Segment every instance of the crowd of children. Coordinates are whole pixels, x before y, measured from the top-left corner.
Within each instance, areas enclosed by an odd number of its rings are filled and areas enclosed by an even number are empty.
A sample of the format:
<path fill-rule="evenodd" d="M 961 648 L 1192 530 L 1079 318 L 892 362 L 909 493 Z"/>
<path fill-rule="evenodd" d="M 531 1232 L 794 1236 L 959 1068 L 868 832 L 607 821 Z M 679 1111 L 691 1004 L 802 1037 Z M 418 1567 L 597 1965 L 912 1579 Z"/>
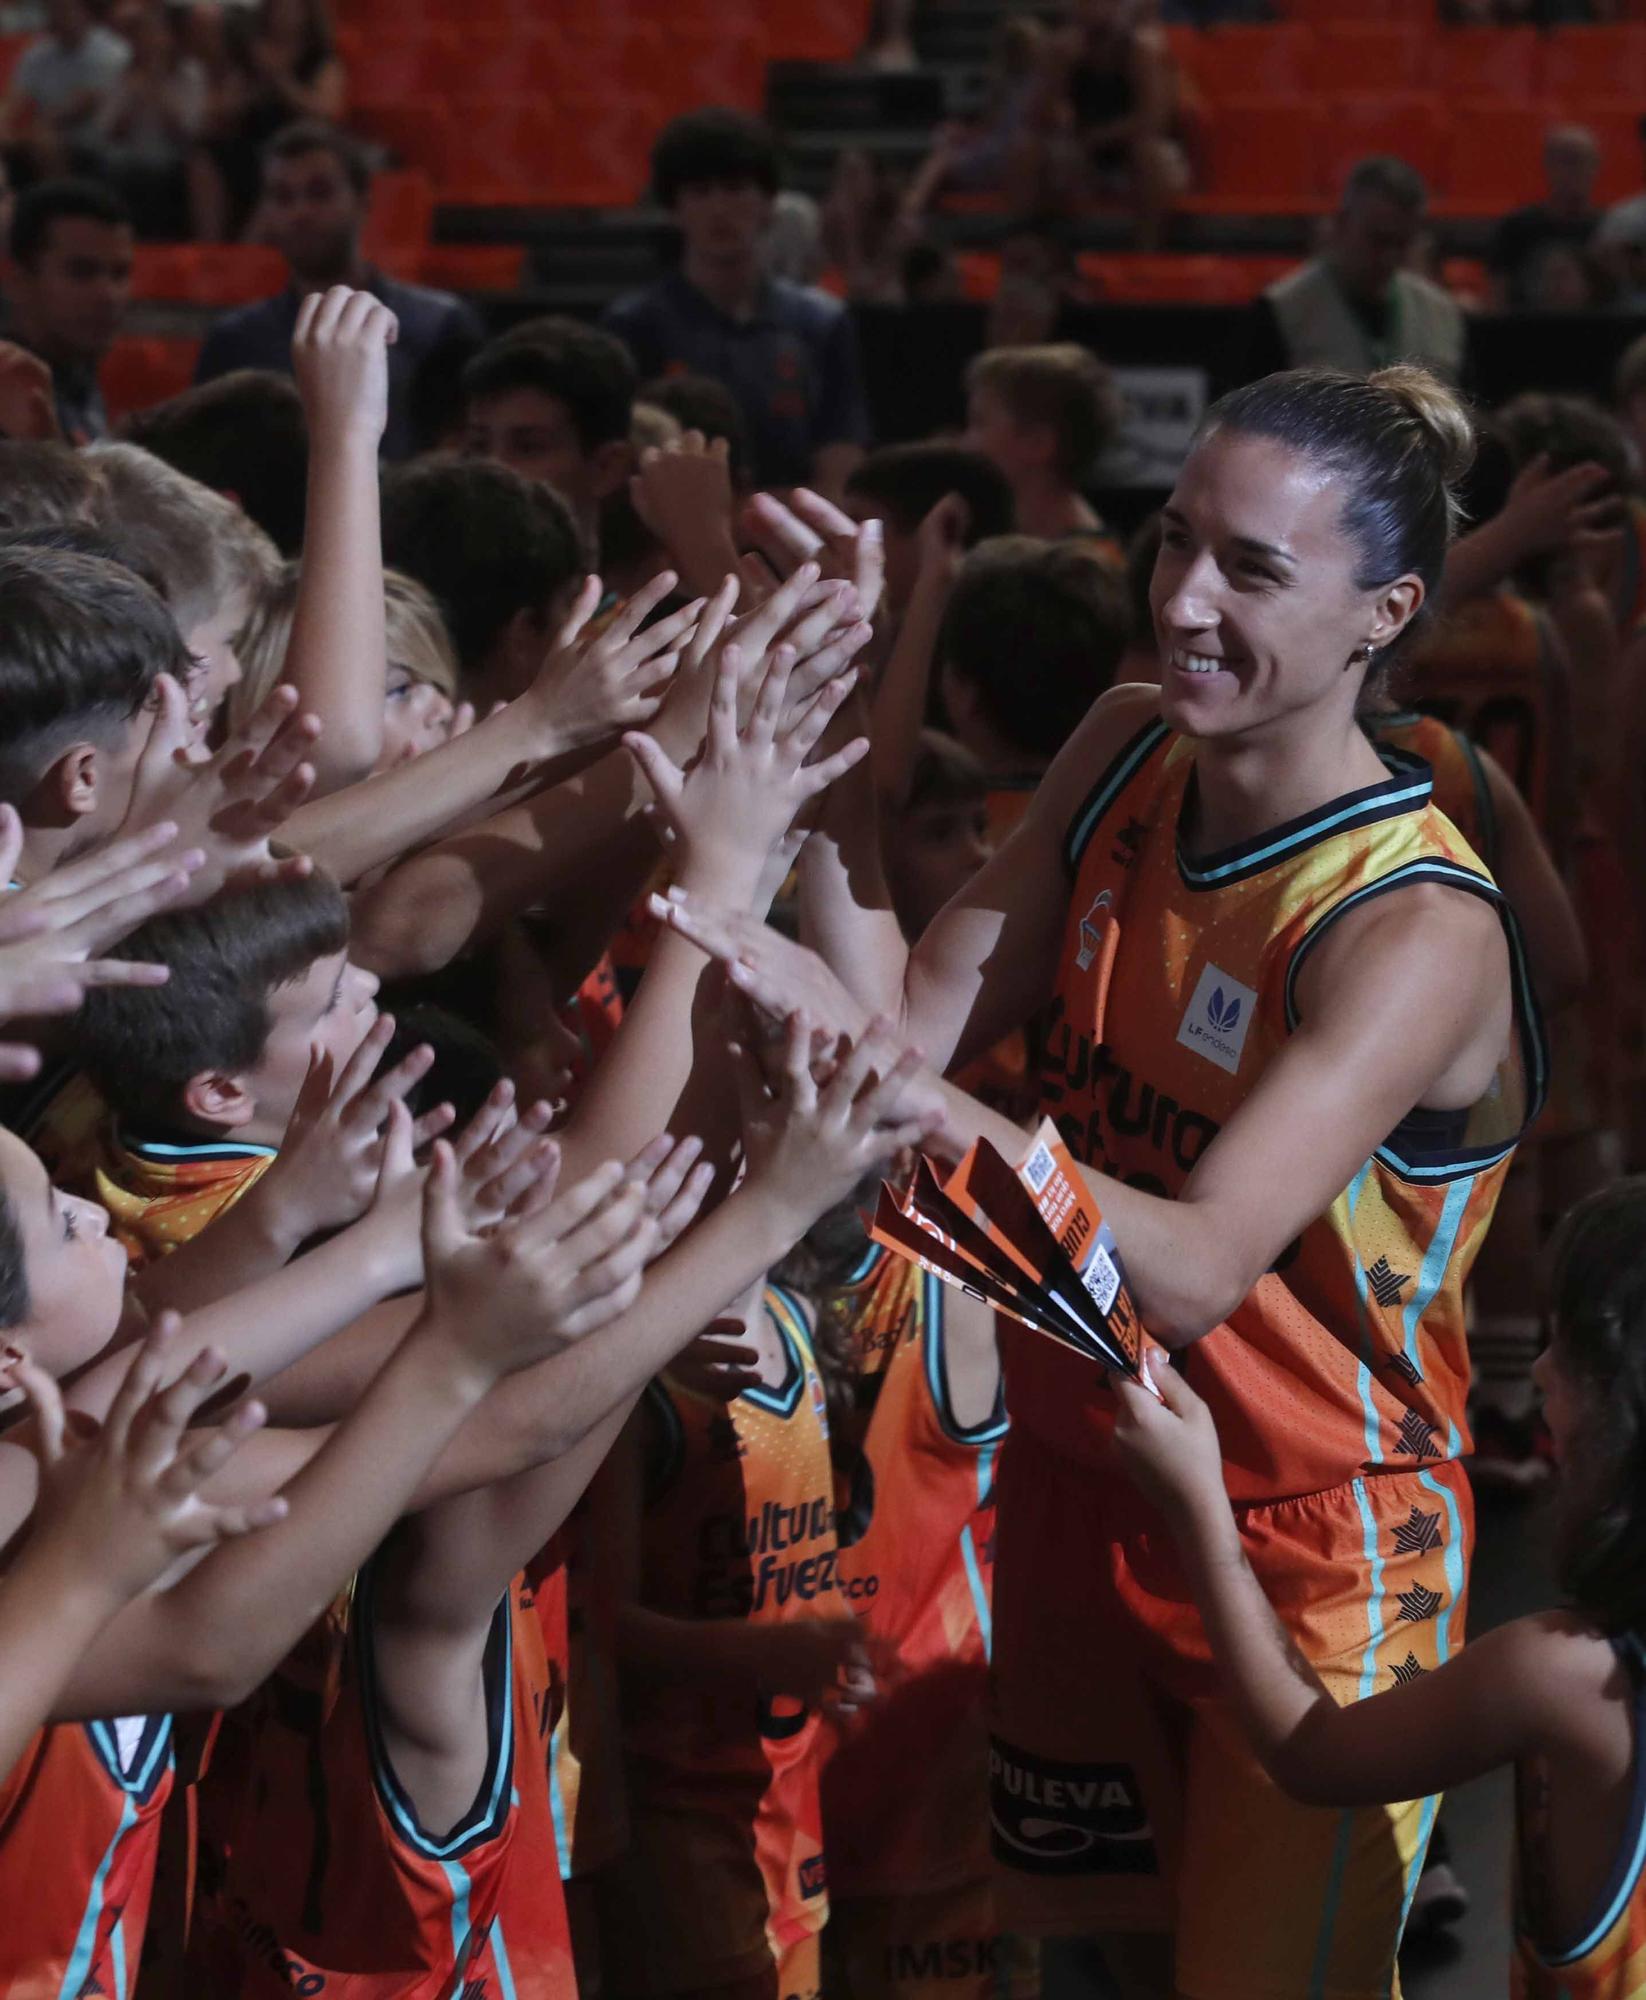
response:
<path fill-rule="evenodd" d="M 1387 1994 L 1444 1786 L 1505 1763 L 1520 1779 L 1519 1990 L 1545 2000 L 1646 1995 L 1646 1213 L 1642 1071 L 1646 523 L 1621 431 L 1595 407 L 1527 397 L 1485 430 L 1420 370 L 1271 376 L 1213 409 L 1161 517 L 1124 551 L 1083 494 L 1114 413 L 1105 371 L 1068 346 L 995 351 L 973 372 L 967 436 L 869 452 L 833 492 L 747 490 L 733 409 L 683 377 L 646 389 L 614 335 L 554 320 L 517 327 L 470 362 L 449 449 L 379 472 L 393 315 L 338 287 L 303 304 L 288 391 L 232 376 L 90 449 L 0 443 L 0 1639 L 0 1995 L 799 1999 L 1039 1994 L 1067 1938 L 1097 1942 L 1117 1991 L 1208 2000 Z M 1142 1381 L 1120 1382 L 870 1240 L 876 1183 L 984 1137 L 1014 1155 L 1053 1116 L 1113 1227 L 1151 1347 Z M 1562 1607 L 1465 1646 L 1473 1455 L 1480 1478 L 1562 1485 Z"/>

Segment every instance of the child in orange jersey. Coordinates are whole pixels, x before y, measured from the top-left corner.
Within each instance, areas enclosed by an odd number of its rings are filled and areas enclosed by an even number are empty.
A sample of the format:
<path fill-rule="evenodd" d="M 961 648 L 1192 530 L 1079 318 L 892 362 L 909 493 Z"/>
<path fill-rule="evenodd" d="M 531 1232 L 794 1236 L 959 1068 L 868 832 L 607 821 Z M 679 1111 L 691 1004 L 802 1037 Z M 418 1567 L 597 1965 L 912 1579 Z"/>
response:
<path fill-rule="evenodd" d="M 1646 1529 L 1646 1182 L 1634 1178 L 1591 1197 L 1565 1218 L 1556 1242 L 1552 1343 L 1537 1367 L 1562 1476 L 1559 1570 L 1569 1609 L 1523 1618 L 1478 1639 L 1433 1672 L 1405 1675 L 1367 1700 L 1341 1708 L 1291 1641 L 1247 1562 L 1223 1486 L 1220 1449 L 1210 1412 L 1180 1374 L 1154 1361 L 1161 1401 L 1131 1383 L 1121 1386 L 1115 1452 L 1169 1522 L 1216 1659 L 1249 1742 L 1278 1786 L 1312 1805 L 1344 1807 L 1423 1794 L 1513 1762 L 1518 1782 L 1518 1901 L 1514 1991 L 1520 2000 L 1637 2000 L 1646 1990 Z"/>

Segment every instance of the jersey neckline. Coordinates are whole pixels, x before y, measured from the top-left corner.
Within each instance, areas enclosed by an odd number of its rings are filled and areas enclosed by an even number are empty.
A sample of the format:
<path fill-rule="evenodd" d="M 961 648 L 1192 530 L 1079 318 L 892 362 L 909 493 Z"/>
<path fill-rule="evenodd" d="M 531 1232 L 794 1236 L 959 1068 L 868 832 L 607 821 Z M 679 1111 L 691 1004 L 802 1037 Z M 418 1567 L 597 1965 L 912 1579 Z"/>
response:
<path fill-rule="evenodd" d="M 1200 857 L 1190 857 L 1185 848 L 1182 826 L 1196 792 L 1196 772 L 1192 761 L 1181 792 L 1174 831 L 1177 863 L 1181 880 L 1192 892 L 1212 891 L 1239 883 L 1291 860 L 1332 835 L 1423 810 L 1432 800 L 1432 771 L 1424 759 L 1391 747 L 1378 750 L 1391 775 L 1381 782 L 1342 794 L 1312 811 L 1271 827 L 1247 840 Z"/>

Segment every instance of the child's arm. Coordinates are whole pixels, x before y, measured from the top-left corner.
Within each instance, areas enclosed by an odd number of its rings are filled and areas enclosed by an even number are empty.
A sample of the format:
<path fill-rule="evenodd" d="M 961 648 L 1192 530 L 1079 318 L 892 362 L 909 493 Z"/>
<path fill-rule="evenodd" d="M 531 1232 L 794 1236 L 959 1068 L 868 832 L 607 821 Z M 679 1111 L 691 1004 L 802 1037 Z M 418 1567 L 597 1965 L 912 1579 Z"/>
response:
<path fill-rule="evenodd" d="M 422 1318 L 381 1369 L 357 1407 L 329 1437 L 298 1433 L 265 1434 L 210 1491 L 225 1503 L 280 1490 L 288 1515 L 265 1533 L 215 1553 L 164 1591 L 127 1607 L 109 1626 L 105 1641 L 75 1669 L 58 1710 L 61 1716 L 232 1704 L 246 1697 L 405 1510 L 432 1459 L 443 1450 L 508 1371 L 528 1366 L 623 1311 L 633 1298 L 655 1233 L 643 1216 L 644 1192 L 621 1180 L 616 1164 L 555 1200 L 534 1191 L 505 1223 L 484 1236 L 467 1228 L 458 1202 L 456 1165 L 449 1148 L 438 1142 L 424 1205 L 429 1302 Z"/>
<path fill-rule="evenodd" d="M 1340 1709 L 1276 1616 L 1246 1559 L 1222 1482 L 1221 1453 L 1210 1412 L 1179 1373 L 1151 1354 L 1150 1364 L 1159 1399 L 1146 1387 L 1115 1377 L 1119 1408 L 1115 1437 L 1116 1458 L 1163 1511 L 1172 1529 L 1231 1700 L 1257 1756 L 1274 1782 L 1304 1803 L 1345 1807 L 1426 1796 L 1559 1742 L 1574 1683 L 1591 1647 L 1564 1620 L 1523 1619 L 1486 1635 L 1436 1669 Z"/>
<path fill-rule="evenodd" d="M 222 1358 L 201 1351 L 166 1389 L 161 1379 L 175 1370 L 178 1321 L 168 1315 L 133 1357 L 103 1425 L 66 1411 L 54 1380 L 23 1358 L 0 1363 L 0 1384 L 23 1389 L 33 1412 L 28 1442 L 38 1463 L 39 1492 L 23 1546 L 0 1583 L 0 1653 L 6 1668 L 0 1687 L 0 1771 L 12 1767 L 33 1731 L 46 1721 L 72 1669 L 116 1612 L 163 1575 L 179 1558 L 283 1518 L 286 1504 L 277 1497 L 246 1507 L 211 1506 L 199 1499 L 199 1487 L 217 1473 L 264 1420 L 260 1406 L 246 1403 L 210 1441 L 185 1444 L 188 1423 L 225 1374 Z"/>
<path fill-rule="evenodd" d="M 387 665 L 379 503 L 378 453 L 388 408 L 388 348 L 398 336 L 396 316 L 370 293 L 338 285 L 303 299 L 292 341 L 292 370 L 304 404 L 310 444 L 304 547 L 288 650 L 281 678 L 296 688 L 302 708 L 318 717 L 324 730 L 314 755 L 317 791 L 328 793 L 366 777 L 382 750 Z"/>
<path fill-rule="evenodd" d="M 1547 454 L 1537 454 L 1517 472 L 1505 504 L 1498 514 L 1456 540 L 1447 555 L 1437 609 L 1444 612 L 1497 587 L 1529 558 L 1608 536 L 1616 519 L 1617 499 L 1607 491 L 1610 476 L 1598 462 L 1583 463 L 1552 472 Z"/>
<path fill-rule="evenodd" d="M 876 793 L 887 807 L 900 808 L 907 799 L 921 731 L 927 719 L 938 635 L 961 556 L 969 512 L 960 496 L 950 493 L 929 510 L 918 531 L 919 563 L 916 580 L 873 699 L 871 767 Z"/>
<path fill-rule="evenodd" d="M 584 631 L 599 602 L 600 580 L 590 577 L 532 686 L 516 700 L 425 755 L 301 807 L 287 823 L 282 837 L 348 884 L 452 832 L 482 808 L 492 818 L 574 775 L 622 729 L 644 724 L 655 714 L 702 606 L 692 605 L 641 630 L 641 621 L 665 598 L 675 579 L 666 572 L 634 597 L 604 630 L 591 636 Z"/>

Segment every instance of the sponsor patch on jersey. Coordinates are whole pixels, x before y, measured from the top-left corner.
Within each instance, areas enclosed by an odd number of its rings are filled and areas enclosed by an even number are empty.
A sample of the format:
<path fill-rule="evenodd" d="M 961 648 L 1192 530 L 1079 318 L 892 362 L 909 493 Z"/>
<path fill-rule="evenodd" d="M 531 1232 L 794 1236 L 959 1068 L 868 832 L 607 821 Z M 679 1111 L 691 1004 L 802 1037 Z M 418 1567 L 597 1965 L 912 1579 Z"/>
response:
<path fill-rule="evenodd" d="M 1179 1027 L 1176 1041 L 1231 1074 L 1237 1073 L 1256 1006 L 1257 992 L 1209 962 L 1204 968 Z"/>
<path fill-rule="evenodd" d="M 1041 1757 L 994 1737 L 990 1747 L 991 1844 L 996 1859 L 1017 1870 L 1042 1876 L 1158 1874 L 1158 1858 L 1135 1770 L 1125 1763 L 1079 1764 Z"/>

